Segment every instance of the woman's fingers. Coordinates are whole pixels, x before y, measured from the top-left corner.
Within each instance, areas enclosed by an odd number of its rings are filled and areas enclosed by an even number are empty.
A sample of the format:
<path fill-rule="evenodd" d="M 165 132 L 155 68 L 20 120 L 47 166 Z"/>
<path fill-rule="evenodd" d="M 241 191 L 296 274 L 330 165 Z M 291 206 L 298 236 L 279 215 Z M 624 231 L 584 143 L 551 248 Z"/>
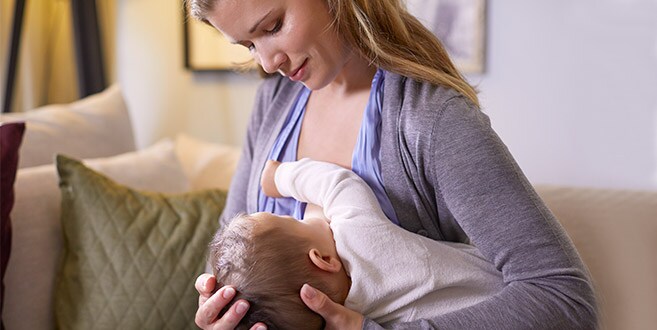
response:
<path fill-rule="evenodd" d="M 195 287 L 199 294 L 199 307 L 204 304 L 211 295 L 215 287 L 216 281 L 214 276 L 210 274 L 205 273 L 196 278 Z"/>
<path fill-rule="evenodd" d="M 334 302 L 323 293 L 307 284 L 304 284 L 301 290 L 300 296 L 304 303 L 311 309 L 323 317 L 326 323 L 325 329 L 361 329 L 364 318 L 362 315 Z"/>
<path fill-rule="evenodd" d="M 242 299 L 239 300 L 230 307 L 227 312 L 218 318 L 220 312 L 235 296 L 236 292 L 233 287 L 226 286 L 219 289 L 216 293 L 211 296 L 198 308 L 195 319 L 196 324 L 202 329 L 234 329 L 246 313 L 249 307 L 248 302 Z"/>
<path fill-rule="evenodd" d="M 252 330 L 267 330 L 267 328 L 265 324 L 260 322 L 255 324 L 249 329 Z"/>

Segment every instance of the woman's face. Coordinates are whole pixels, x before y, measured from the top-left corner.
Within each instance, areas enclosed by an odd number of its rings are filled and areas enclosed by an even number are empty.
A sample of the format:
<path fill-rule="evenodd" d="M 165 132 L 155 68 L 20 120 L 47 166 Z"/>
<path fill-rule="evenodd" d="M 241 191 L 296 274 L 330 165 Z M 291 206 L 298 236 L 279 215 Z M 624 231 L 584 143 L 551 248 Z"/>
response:
<path fill-rule="evenodd" d="M 335 30 L 328 28 L 332 20 L 325 0 L 218 0 L 215 9 L 208 17 L 208 21 L 231 41 L 249 48 L 256 62 L 261 65 L 266 72 L 272 73 L 277 71 L 295 81 L 300 81 L 309 88 L 314 90 L 322 88 L 334 80 L 344 67 L 350 56 L 350 52 Z"/>

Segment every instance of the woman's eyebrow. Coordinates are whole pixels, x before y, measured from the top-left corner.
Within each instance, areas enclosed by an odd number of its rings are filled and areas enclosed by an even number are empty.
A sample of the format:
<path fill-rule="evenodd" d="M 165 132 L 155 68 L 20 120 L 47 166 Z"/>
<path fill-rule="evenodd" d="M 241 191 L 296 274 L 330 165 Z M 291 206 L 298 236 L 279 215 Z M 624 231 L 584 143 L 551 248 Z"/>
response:
<path fill-rule="evenodd" d="M 253 33 L 257 28 L 272 12 L 272 10 L 271 10 L 268 12 L 253 25 L 249 30 L 249 34 Z"/>
<path fill-rule="evenodd" d="M 255 31 L 262 22 L 271 14 L 273 10 L 271 10 L 268 12 L 261 18 L 249 29 L 248 33 L 251 34 Z M 229 42 L 232 44 L 239 44 L 244 45 L 245 40 L 241 40 L 233 41 L 229 39 Z"/>

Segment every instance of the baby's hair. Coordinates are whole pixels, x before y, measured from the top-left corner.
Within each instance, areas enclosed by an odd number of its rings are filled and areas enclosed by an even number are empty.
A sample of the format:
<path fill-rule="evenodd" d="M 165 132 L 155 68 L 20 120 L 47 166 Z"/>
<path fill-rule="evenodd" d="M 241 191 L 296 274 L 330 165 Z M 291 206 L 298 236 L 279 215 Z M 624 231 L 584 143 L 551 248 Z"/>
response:
<path fill-rule="evenodd" d="M 313 265 L 308 254 L 310 243 L 308 239 L 289 233 L 277 226 L 259 226 L 259 221 L 255 220 L 249 215 L 239 213 L 226 228 L 217 232 L 209 246 L 209 259 L 219 286 L 228 285 L 235 286 L 237 293 L 235 300 L 242 299 L 249 301 L 250 308 L 236 329 L 248 329 L 257 322 L 263 322 L 271 329 L 321 329 L 324 325 L 323 319 L 304 304 L 299 295 L 302 286 L 305 282 L 322 291 L 335 301 L 338 294 L 324 279 L 320 270 Z"/>

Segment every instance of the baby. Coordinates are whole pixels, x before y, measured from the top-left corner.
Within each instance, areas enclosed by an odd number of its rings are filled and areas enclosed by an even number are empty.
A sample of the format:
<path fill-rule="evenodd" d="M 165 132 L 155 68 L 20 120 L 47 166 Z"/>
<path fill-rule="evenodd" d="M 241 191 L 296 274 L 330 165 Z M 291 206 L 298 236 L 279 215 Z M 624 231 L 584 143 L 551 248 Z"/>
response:
<path fill-rule="evenodd" d="M 309 207 L 302 221 L 265 212 L 237 216 L 227 227 L 216 234 L 210 245 L 210 261 L 219 284 L 235 286 L 239 297 L 248 300 L 251 306 L 239 327 L 247 329 L 256 322 L 265 322 L 270 329 L 321 329 L 324 321 L 304 305 L 299 295 L 302 284 L 307 283 L 325 293 L 333 300 L 372 319 L 383 326 L 393 322 L 402 322 L 443 314 L 481 302 L 500 291 L 504 285 L 501 274 L 472 246 L 466 244 L 436 241 L 410 232 L 395 225 L 385 217 L 374 194 L 363 180 L 354 173 L 336 165 L 306 159 L 287 163 L 269 162 L 263 173 L 263 192 L 272 197 L 290 196 L 299 200 L 321 206 L 324 214 L 313 215 Z"/>

